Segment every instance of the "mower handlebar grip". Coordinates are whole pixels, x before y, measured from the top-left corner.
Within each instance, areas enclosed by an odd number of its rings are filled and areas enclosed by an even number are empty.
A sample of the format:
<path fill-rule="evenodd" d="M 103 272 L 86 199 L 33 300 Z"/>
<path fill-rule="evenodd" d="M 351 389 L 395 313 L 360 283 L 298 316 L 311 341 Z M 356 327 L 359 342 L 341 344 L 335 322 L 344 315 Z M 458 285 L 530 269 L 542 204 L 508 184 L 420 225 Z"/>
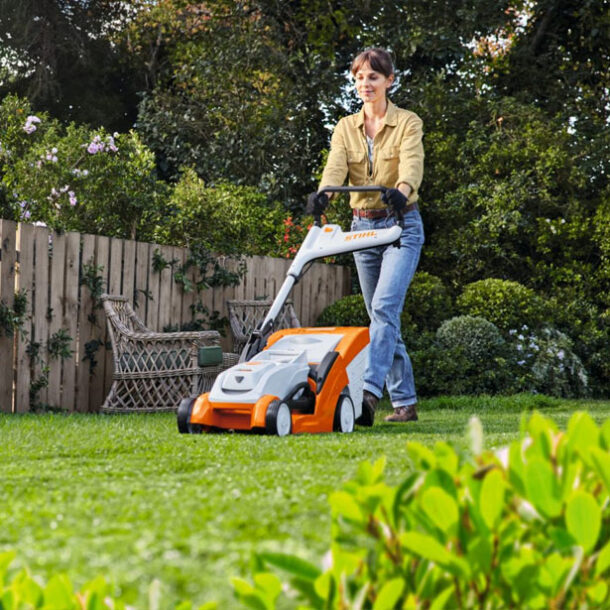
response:
<path fill-rule="evenodd" d="M 323 187 L 317 192 L 329 192 L 333 193 L 352 192 L 380 192 L 384 193 L 387 189 L 386 187 L 382 186 L 374 185 L 369 186 L 335 186 Z"/>

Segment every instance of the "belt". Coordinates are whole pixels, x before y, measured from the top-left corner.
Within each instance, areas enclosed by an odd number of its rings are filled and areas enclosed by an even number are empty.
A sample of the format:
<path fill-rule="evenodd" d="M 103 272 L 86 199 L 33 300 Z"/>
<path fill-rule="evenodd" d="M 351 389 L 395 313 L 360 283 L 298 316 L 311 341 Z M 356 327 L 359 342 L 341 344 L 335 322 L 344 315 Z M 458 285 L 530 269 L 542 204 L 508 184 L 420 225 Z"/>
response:
<path fill-rule="evenodd" d="M 353 216 L 357 218 L 376 219 L 388 217 L 390 215 L 395 211 L 391 208 L 377 209 L 361 209 L 353 208 Z M 413 203 L 408 205 L 404 209 L 404 213 L 419 209 L 417 203 Z"/>

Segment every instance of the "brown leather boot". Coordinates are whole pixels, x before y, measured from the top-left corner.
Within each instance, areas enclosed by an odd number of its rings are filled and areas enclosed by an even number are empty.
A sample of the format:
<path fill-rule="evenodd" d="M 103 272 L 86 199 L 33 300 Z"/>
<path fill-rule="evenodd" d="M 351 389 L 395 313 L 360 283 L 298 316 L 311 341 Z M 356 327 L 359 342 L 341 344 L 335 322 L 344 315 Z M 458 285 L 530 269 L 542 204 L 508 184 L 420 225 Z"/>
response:
<path fill-rule="evenodd" d="M 357 424 L 370 427 L 374 422 L 375 412 L 379 399 L 373 394 L 365 390 L 363 391 L 362 413 L 356 422 Z"/>
<path fill-rule="evenodd" d="M 385 421 L 390 422 L 403 422 L 418 421 L 418 416 L 416 410 L 416 404 L 407 406 L 395 408 L 393 413 L 385 418 Z"/>

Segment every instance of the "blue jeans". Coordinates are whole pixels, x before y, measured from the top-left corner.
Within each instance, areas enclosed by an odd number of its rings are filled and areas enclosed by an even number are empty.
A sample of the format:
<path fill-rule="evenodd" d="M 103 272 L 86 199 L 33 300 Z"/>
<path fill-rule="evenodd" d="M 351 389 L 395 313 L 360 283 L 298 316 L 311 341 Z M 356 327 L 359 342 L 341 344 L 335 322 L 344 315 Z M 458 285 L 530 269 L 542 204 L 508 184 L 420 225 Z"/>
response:
<path fill-rule="evenodd" d="M 403 230 L 400 240 L 400 249 L 392 245 L 372 248 L 354 253 L 360 285 L 370 320 L 370 347 L 363 388 L 379 398 L 383 395 L 384 380 L 394 408 L 415 404 L 417 400 L 412 365 L 401 336 L 400 317 L 408 288 L 417 268 L 424 239 L 423 223 L 418 209 L 405 213 Z M 353 219 L 351 230 L 355 231 L 383 229 L 394 225 L 396 221 L 393 216 L 379 219 Z"/>

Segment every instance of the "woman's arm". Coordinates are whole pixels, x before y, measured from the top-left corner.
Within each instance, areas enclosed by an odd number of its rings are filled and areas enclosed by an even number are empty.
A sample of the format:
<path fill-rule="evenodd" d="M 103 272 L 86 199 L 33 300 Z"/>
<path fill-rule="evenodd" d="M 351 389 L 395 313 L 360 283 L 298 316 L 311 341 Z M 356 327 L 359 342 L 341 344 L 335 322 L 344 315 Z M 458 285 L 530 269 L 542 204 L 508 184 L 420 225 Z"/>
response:
<path fill-rule="evenodd" d="M 398 176 L 396 187 L 409 199 L 416 194 L 423 178 L 424 160 L 424 152 L 422 140 L 423 136 L 423 122 L 417 115 L 413 114 L 408 121 L 400 146 Z"/>

